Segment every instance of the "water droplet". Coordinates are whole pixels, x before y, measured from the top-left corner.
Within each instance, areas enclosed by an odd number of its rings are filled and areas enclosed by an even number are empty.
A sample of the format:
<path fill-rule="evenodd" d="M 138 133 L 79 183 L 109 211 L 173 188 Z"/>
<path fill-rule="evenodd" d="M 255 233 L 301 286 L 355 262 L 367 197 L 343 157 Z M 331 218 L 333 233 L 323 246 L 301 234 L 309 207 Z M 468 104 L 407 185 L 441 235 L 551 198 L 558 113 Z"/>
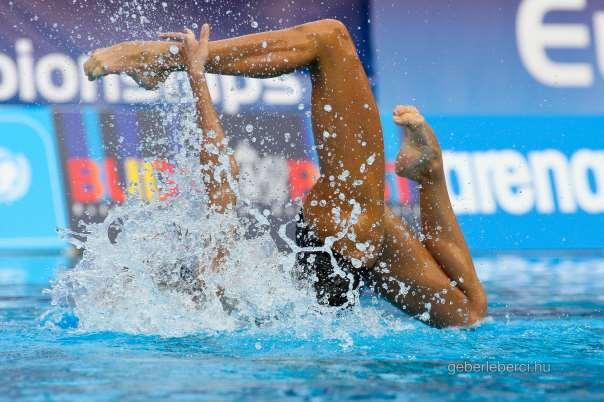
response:
<path fill-rule="evenodd" d="M 245 128 L 245 130 L 248 134 L 249 133 L 253 132 L 254 128 L 252 124 L 247 124 Z"/>
<path fill-rule="evenodd" d="M 171 54 L 176 55 L 179 53 L 179 49 L 178 46 L 174 45 L 173 45 L 171 46 L 170 46 L 169 50 Z"/>
<path fill-rule="evenodd" d="M 332 111 L 332 106 L 330 104 L 325 104 L 327 105 L 324 105 L 323 109 L 325 110 L 323 111 L 330 112 Z"/>
<path fill-rule="evenodd" d="M 355 243 L 356 249 L 363 252 L 367 250 L 368 246 L 368 242 L 362 243 L 358 242 L 360 243 Z"/>
<path fill-rule="evenodd" d="M 258 22 L 256 21 L 252 21 L 251 23 L 251 27 L 254 28 L 258 28 Z"/>
<path fill-rule="evenodd" d="M 267 45 L 267 41 L 262 41 L 261 44 L 262 48 L 267 48 L 268 44 Z"/>
<path fill-rule="evenodd" d="M 344 181 L 349 177 L 350 173 L 348 170 L 344 170 L 338 177 L 339 180 Z"/>

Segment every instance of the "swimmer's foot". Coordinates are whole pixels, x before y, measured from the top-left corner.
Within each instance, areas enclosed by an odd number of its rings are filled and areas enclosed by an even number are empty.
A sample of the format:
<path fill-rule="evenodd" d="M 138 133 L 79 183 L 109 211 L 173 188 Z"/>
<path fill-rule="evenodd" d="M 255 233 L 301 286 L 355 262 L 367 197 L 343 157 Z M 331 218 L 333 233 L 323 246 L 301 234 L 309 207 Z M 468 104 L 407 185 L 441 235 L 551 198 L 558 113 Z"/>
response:
<path fill-rule="evenodd" d="M 422 183 L 429 182 L 443 177 L 442 162 L 442 153 L 440 147 L 432 129 L 426 122 L 424 118 L 414 106 L 397 106 L 394 111 L 393 119 L 395 123 L 405 128 L 405 133 L 404 144 L 397 157 L 396 164 L 396 171 L 397 175 L 408 178 L 417 182 Z"/>
<path fill-rule="evenodd" d="M 135 41 L 133 42 L 125 42 L 106 48 L 96 49 L 85 63 L 84 68 L 86 74 L 91 81 L 106 75 L 124 73 L 128 74 L 141 86 L 147 89 L 153 89 L 166 79 L 171 72 L 181 69 L 179 53 L 170 51 L 170 47 L 175 45 L 169 42 L 151 42 Z"/>

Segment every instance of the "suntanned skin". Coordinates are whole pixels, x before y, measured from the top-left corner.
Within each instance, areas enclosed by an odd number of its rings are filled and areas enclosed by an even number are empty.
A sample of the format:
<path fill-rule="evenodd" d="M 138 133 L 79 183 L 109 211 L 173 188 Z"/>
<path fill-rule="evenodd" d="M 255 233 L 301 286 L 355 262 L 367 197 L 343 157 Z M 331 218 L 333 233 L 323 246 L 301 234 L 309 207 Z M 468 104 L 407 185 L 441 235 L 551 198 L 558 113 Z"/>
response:
<path fill-rule="evenodd" d="M 436 327 L 471 325 L 486 315 L 486 296 L 476 274 L 469 251 L 452 209 L 446 188 L 440 148 L 432 130 L 415 107 L 399 106 L 394 111 L 394 121 L 406 130 L 405 143 L 397 159 L 397 174 L 417 181 L 421 185 L 420 194 L 421 219 L 424 235 L 421 240 L 384 205 L 384 145 L 378 110 L 366 76 L 348 32 L 341 22 L 333 20 L 322 20 L 286 29 L 209 42 L 206 72 L 264 78 L 289 73 L 300 67 L 310 66 L 312 87 L 312 116 L 315 141 L 319 157 L 321 176 L 303 202 L 303 216 L 320 238 L 335 236 L 339 238 L 331 248 L 351 261 L 360 262 L 364 271 L 370 272 L 377 290 L 398 307 Z M 88 78 L 93 79 L 109 74 L 125 72 L 146 88 L 153 88 L 172 71 L 187 69 L 187 60 L 183 55 L 181 42 L 139 42 L 124 43 L 95 51 L 85 65 Z M 362 214 L 343 237 L 346 226 L 334 219 L 333 208 L 338 207 L 340 218 L 349 224 L 354 202 L 361 207 Z M 199 96 L 200 88 L 195 88 L 199 108 L 210 107 L 209 97 Z M 169 51 L 174 45 L 182 50 L 176 54 Z M 357 248 L 357 243 L 365 243 L 369 246 Z M 346 170 L 349 176 L 339 179 Z M 170 38 L 183 39 L 169 34 Z"/>
<path fill-rule="evenodd" d="M 235 159 L 227 149 L 227 143 L 223 128 L 211 98 L 205 75 L 205 68 L 209 55 L 209 33 L 210 29 L 208 24 L 203 24 L 198 41 L 193 32 L 187 29 L 182 33 L 161 34 L 181 41 L 181 56 L 188 73 L 189 81 L 196 101 L 197 123 L 202 131 L 200 153 L 200 161 L 207 175 L 205 177 L 206 188 L 208 193 L 209 207 L 216 212 L 223 213 L 233 208 L 237 201 L 236 193 L 230 182 L 238 179 L 239 169 Z M 216 169 L 220 169 L 220 174 L 216 177 Z"/>
<path fill-rule="evenodd" d="M 198 41 L 191 30 L 187 29 L 182 33 L 164 34 L 160 35 L 181 41 L 180 49 L 182 60 L 187 71 L 191 88 L 195 98 L 197 114 L 197 123 L 202 132 L 200 139 L 200 160 L 204 173 L 204 180 L 208 196 L 209 209 L 217 213 L 226 213 L 233 210 L 237 202 L 236 191 L 232 187 L 238 179 L 239 173 L 239 167 L 232 153 L 228 152 L 225 134 L 219 118 L 212 101 L 205 74 L 205 68 L 209 55 L 209 38 L 210 28 L 208 24 L 203 24 Z M 220 246 L 217 250 L 209 268 L 214 271 L 218 270 L 228 251 L 225 247 Z M 222 295 L 223 291 L 219 289 L 218 296 Z M 200 266 L 202 274 L 204 269 Z"/>

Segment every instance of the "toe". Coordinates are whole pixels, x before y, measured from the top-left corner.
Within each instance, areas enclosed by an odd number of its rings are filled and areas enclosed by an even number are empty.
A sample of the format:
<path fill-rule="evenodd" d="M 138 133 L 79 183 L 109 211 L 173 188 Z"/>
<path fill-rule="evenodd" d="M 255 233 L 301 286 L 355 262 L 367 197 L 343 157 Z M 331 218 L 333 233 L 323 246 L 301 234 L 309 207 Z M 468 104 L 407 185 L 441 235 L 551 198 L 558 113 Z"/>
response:
<path fill-rule="evenodd" d="M 93 72 L 97 65 L 98 64 L 96 59 L 93 54 L 84 64 L 83 68 L 89 79 L 95 78 L 93 76 Z"/>
<path fill-rule="evenodd" d="M 95 79 L 100 77 L 105 74 L 106 69 L 105 67 L 101 65 L 96 65 L 92 72 L 92 78 Z"/>
<path fill-rule="evenodd" d="M 410 113 L 419 114 L 419 110 L 414 106 L 408 105 L 399 105 L 395 107 L 394 111 L 394 115 L 400 115 Z"/>
<path fill-rule="evenodd" d="M 424 117 L 418 113 L 408 112 L 409 113 L 398 114 L 393 116 L 394 121 L 398 124 L 404 126 L 411 128 L 416 128 L 420 126 L 425 123 Z"/>

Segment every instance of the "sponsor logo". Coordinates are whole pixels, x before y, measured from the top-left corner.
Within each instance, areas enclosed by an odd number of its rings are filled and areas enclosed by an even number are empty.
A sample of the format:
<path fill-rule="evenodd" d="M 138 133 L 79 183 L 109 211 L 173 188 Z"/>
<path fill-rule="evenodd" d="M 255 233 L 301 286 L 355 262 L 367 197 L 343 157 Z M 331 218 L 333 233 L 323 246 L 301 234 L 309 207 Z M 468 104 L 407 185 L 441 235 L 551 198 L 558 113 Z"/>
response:
<path fill-rule="evenodd" d="M 578 12 L 584 10 L 587 6 L 587 0 L 523 0 L 519 6 L 516 21 L 516 38 L 520 57 L 526 68 L 535 79 L 545 85 L 555 87 L 588 87 L 593 85 L 596 67 L 604 77 L 604 11 L 595 12 L 591 23 L 592 34 L 590 28 L 590 24 L 582 23 L 548 23 L 544 21 L 547 14 L 554 12 Z M 548 55 L 548 51 L 556 49 L 589 50 L 592 46 L 591 33 L 592 35 L 598 67 L 584 61 L 580 62 L 567 62 L 555 61 Z"/>
<path fill-rule="evenodd" d="M 31 108 L 23 109 L 5 106 L 0 112 L 0 122 L 4 135 L 0 135 L 1 142 L 0 147 L 0 223 L 0 250 L 15 250 L 29 248 L 48 249 L 61 248 L 66 243 L 57 237 L 56 228 L 66 225 L 65 209 L 62 184 L 56 151 L 56 142 L 52 126 L 52 116 L 49 110 L 41 108 Z"/>
<path fill-rule="evenodd" d="M 4 148 L 0 147 L 0 203 L 12 203 L 24 197 L 27 193 L 30 187 L 31 181 L 31 168 L 28 159 L 22 154 L 14 154 Z"/>
<path fill-rule="evenodd" d="M 589 214 L 604 213 L 604 150 L 579 149 L 568 157 L 558 150 L 550 149 L 529 152 L 525 155 L 511 149 L 477 152 L 444 152 L 445 171 L 454 211 L 459 214 L 478 214 L 491 215 L 501 211 L 514 215 L 522 215 L 530 213 L 547 214 L 559 213 L 570 214 L 581 212 Z"/>
<path fill-rule="evenodd" d="M 170 103 L 177 103 L 185 99 L 191 99 L 190 88 L 184 73 L 172 73 L 166 83 L 158 90 L 148 91 L 141 88 L 127 75 L 113 75 L 105 77 L 101 81 L 89 82 L 84 73 L 83 64 L 87 58 L 84 54 L 76 59 L 61 53 L 49 53 L 37 59 L 31 39 L 21 38 L 15 42 L 15 58 L 0 52 L 0 103 L 17 99 L 25 103 L 41 102 L 58 103 L 95 103 L 101 101 L 109 103 L 129 103 L 133 104 L 154 102 L 160 100 Z M 221 104 L 224 112 L 230 114 L 238 113 L 242 106 L 250 106 L 258 103 L 273 106 L 287 106 L 296 105 L 303 101 L 303 84 L 299 75 L 294 74 L 268 79 L 241 78 L 208 74 L 208 81 L 212 97 L 217 104 Z"/>
<path fill-rule="evenodd" d="M 123 177 L 120 177 L 118 163 L 115 158 L 107 158 L 102 161 L 98 161 L 88 158 L 72 158 L 67 161 L 67 166 L 72 204 L 72 214 L 78 217 L 85 213 L 89 215 L 106 215 L 108 209 L 102 204 L 97 212 L 85 205 L 95 204 L 107 199 L 115 203 L 123 203 L 128 196 L 139 196 L 149 201 L 153 199 L 165 200 L 176 194 L 178 190 L 168 176 L 174 171 L 174 166 L 164 160 L 143 160 L 132 157 L 122 160 Z M 281 216 L 288 214 L 285 207 L 288 203 L 304 196 L 312 187 L 319 176 L 319 169 L 311 159 L 288 159 L 275 155 L 262 156 L 251 146 L 245 142 L 240 142 L 235 148 L 235 155 L 240 167 L 240 194 L 246 201 L 270 207 L 272 215 Z M 389 204 L 411 204 L 413 195 L 409 180 L 394 175 L 394 163 L 388 163 L 386 167 L 386 175 L 385 198 Z M 124 189 L 120 183 L 125 183 Z"/>

